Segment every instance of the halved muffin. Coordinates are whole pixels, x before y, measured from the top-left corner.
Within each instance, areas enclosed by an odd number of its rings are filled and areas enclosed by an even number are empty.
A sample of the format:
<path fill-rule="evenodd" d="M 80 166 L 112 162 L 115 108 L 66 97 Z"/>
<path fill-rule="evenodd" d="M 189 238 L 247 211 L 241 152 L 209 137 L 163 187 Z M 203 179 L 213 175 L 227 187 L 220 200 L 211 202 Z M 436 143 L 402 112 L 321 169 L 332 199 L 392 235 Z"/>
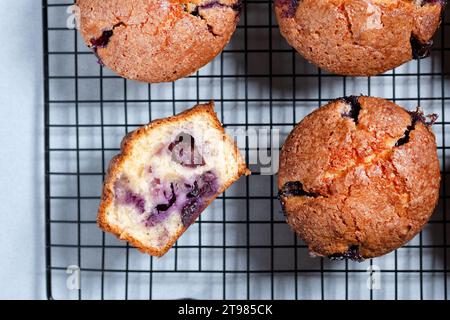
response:
<path fill-rule="evenodd" d="M 163 256 L 181 235 L 210 203 L 242 175 L 250 173 L 235 143 L 224 131 L 214 111 L 213 102 L 203 105 L 198 105 L 191 109 L 169 118 L 157 120 L 129 134 L 122 142 L 122 153 L 112 159 L 104 185 L 103 193 L 97 221 L 102 230 L 114 233 L 121 239 L 126 240 L 142 251 L 155 256 Z"/>

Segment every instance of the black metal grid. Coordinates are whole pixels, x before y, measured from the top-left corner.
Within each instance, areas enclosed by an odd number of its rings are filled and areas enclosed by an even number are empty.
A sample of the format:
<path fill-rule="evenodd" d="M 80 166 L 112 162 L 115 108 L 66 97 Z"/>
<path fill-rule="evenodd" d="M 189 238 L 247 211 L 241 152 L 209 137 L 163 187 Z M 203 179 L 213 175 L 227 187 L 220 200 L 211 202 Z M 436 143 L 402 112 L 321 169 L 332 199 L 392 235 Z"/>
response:
<path fill-rule="evenodd" d="M 56 0 L 43 0 L 45 93 L 46 259 L 48 298 L 102 299 L 107 298 L 227 298 L 350 299 L 448 299 L 448 263 L 449 249 L 447 207 L 449 195 L 446 186 L 448 180 L 446 136 L 450 122 L 444 108 L 450 99 L 450 47 L 448 14 L 436 38 L 436 44 L 431 59 L 414 62 L 382 75 L 369 78 L 347 78 L 326 73 L 309 65 L 287 46 L 279 34 L 270 0 L 249 0 L 244 3 L 240 23 L 231 43 L 214 62 L 191 77 L 172 84 L 144 85 L 125 80 L 96 65 L 92 54 L 82 43 L 77 31 L 66 29 L 66 9 L 72 1 Z M 281 129 L 283 140 L 294 124 L 313 109 L 336 97 L 360 93 L 384 97 L 410 108 L 420 104 L 427 112 L 437 112 L 440 117 L 435 126 L 443 180 L 440 203 L 436 213 L 423 232 L 408 244 L 388 256 L 359 264 L 352 262 L 333 262 L 308 257 L 306 246 L 293 235 L 284 223 L 276 196 L 275 177 L 256 174 L 241 180 L 214 203 L 163 259 L 150 258 L 96 229 L 95 219 L 102 179 L 110 157 L 119 151 L 120 138 L 127 132 L 157 117 L 173 114 L 196 103 L 214 99 L 219 116 L 226 127 L 247 129 L 256 128 Z M 65 288 L 66 269 L 70 264 L 81 267 L 81 290 L 71 292 Z M 382 290 L 370 290 L 365 287 L 368 274 L 366 266 L 379 265 Z M 254 150 L 248 136 L 243 147 L 248 160 Z"/>

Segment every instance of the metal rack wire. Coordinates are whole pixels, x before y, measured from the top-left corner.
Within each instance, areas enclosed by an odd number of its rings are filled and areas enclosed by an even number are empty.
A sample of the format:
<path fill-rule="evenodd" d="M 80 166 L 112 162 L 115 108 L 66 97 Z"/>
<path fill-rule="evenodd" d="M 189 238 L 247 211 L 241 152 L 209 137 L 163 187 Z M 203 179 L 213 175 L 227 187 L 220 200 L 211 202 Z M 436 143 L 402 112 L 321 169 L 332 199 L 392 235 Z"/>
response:
<path fill-rule="evenodd" d="M 77 31 L 66 28 L 67 8 L 73 2 L 61 0 L 43 0 L 45 92 L 46 256 L 48 298 L 63 299 L 132 299 L 183 298 L 234 299 L 448 299 L 448 281 L 449 251 L 447 203 L 449 197 L 447 183 L 449 117 L 444 106 L 450 103 L 450 18 L 448 13 L 438 34 L 431 58 L 412 62 L 380 76 L 368 78 L 347 78 L 326 73 L 308 64 L 289 47 L 281 37 L 274 17 L 271 0 L 249 0 L 244 2 L 240 23 L 232 41 L 218 58 L 191 77 L 169 84 L 148 85 L 125 80 L 96 64 L 96 59 L 83 43 Z M 434 128 L 437 138 L 443 181 L 439 206 L 423 232 L 405 246 L 387 256 L 360 263 L 309 258 L 305 245 L 286 226 L 276 196 L 276 177 L 257 174 L 243 178 L 214 202 L 163 259 L 150 258 L 98 229 L 95 220 L 102 182 L 109 158 L 119 151 L 120 140 L 125 133 L 153 119 L 174 114 L 197 103 L 214 99 L 219 117 L 226 127 L 240 129 L 263 128 L 280 129 L 281 141 L 304 115 L 333 98 L 359 93 L 387 98 L 411 109 L 420 104 L 427 113 L 437 113 L 440 117 Z M 255 149 L 250 136 L 241 147 L 248 161 Z M 80 290 L 71 290 L 66 281 L 80 272 Z M 379 287 L 367 287 L 369 274 L 378 277 Z"/>

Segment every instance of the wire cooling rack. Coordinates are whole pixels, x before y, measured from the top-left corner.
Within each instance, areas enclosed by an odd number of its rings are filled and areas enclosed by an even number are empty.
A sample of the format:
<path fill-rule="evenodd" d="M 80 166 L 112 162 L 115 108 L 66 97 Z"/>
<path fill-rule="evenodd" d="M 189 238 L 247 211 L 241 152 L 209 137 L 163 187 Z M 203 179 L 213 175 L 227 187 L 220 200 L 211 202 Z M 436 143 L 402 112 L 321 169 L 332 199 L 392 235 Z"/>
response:
<path fill-rule="evenodd" d="M 444 105 L 450 105 L 450 20 L 448 14 L 436 37 L 431 59 L 412 62 L 380 76 L 368 78 L 352 78 L 328 74 L 307 63 L 289 47 L 280 35 L 269 0 L 249 0 L 244 3 L 239 26 L 231 42 L 219 57 L 192 76 L 174 83 L 150 85 L 124 80 L 98 65 L 94 56 L 85 46 L 76 30 L 67 29 L 67 8 L 72 2 L 61 0 L 43 0 L 45 88 L 46 220 L 47 287 L 49 299 L 173 299 L 177 298 L 235 299 L 448 299 L 449 240 L 448 235 L 448 148 L 450 119 Z M 305 246 L 285 224 L 276 195 L 276 176 L 258 175 L 258 166 L 252 166 L 254 174 L 237 182 L 211 205 L 165 257 L 157 259 L 143 254 L 98 229 L 95 222 L 105 170 L 111 157 L 119 151 L 119 144 L 125 133 L 153 119 L 171 115 L 201 102 L 214 99 L 219 117 L 228 129 L 279 129 L 281 143 L 294 125 L 315 108 L 334 98 L 359 93 L 387 98 L 411 109 L 419 105 L 428 113 L 438 113 L 439 120 L 434 127 L 437 139 L 443 181 L 439 206 L 423 232 L 402 248 L 386 256 L 361 263 L 338 261 L 309 257 Z M 248 137 L 240 146 L 248 161 L 255 153 L 254 139 Z"/>

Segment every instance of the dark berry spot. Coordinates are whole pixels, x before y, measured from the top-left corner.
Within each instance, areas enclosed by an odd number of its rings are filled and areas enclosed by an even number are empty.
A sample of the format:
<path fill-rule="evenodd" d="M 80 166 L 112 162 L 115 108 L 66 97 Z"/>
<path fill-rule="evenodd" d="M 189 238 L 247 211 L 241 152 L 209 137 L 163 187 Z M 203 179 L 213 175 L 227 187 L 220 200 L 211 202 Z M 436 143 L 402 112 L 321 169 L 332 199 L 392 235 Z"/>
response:
<path fill-rule="evenodd" d="M 219 36 L 219 34 L 218 34 L 213 31 L 213 27 L 209 24 L 207 24 L 207 26 L 209 33 L 210 33 L 214 36 Z"/>
<path fill-rule="evenodd" d="M 151 213 L 146 222 L 147 227 L 148 226 L 154 226 L 165 220 L 169 215 L 170 214 L 169 209 L 176 206 L 174 206 L 177 200 L 177 197 L 175 192 L 175 188 L 173 183 L 171 183 L 170 186 L 171 194 L 167 195 L 166 191 L 163 192 L 164 196 L 168 201 L 168 203 L 162 204 L 158 204 Z"/>
<path fill-rule="evenodd" d="M 240 11 L 242 6 L 242 5 L 241 1 L 237 1 L 236 3 L 232 4 L 231 5 L 222 3 L 218 0 L 214 0 L 205 4 L 199 5 L 198 8 L 203 9 L 207 9 L 221 7 L 226 7 L 230 8 L 235 11 Z"/>
<path fill-rule="evenodd" d="M 167 204 L 160 204 L 156 206 L 156 210 L 159 212 L 163 212 L 169 210 L 176 201 L 177 198 L 175 194 L 174 187 L 173 183 L 170 184 L 171 191 L 171 195 Z"/>
<path fill-rule="evenodd" d="M 194 217 L 195 217 L 197 212 L 204 208 L 200 208 L 201 202 L 197 199 L 192 198 L 194 199 L 190 199 L 182 209 L 181 212 L 181 218 L 182 222 L 185 227 L 189 226 L 193 221 Z"/>
<path fill-rule="evenodd" d="M 319 194 L 312 192 L 308 192 L 303 189 L 303 187 L 302 183 L 298 181 L 293 181 L 295 182 L 289 182 L 285 183 L 283 187 L 279 192 L 278 196 L 281 197 L 298 196 L 315 197 L 313 198 L 319 197 Z"/>
<path fill-rule="evenodd" d="M 96 49 L 99 48 L 103 48 L 107 46 L 110 40 L 110 39 L 113 35 L 113 30 L 105 30 L 107 31 L 103 31 L 102 35 L 100 37 L 96 38 L 92 38 L 90 41 L 92 48 Z"/>
<path fill-rule="evenodd" d="M 183 225 L 187 227 L 191 224 L 198 215 L 204 208 L 208 199 L 212 197 L 218 190 L 217 182 L 217 178 L 215 174 L 208 171 L 201 175 L 198 180 L 194 182 L 192 188 L 186 196 L 188 200 L 181 210 L 181 217 Z"/>
<path fill-rule="evenodd" d="M 238 0 L 237 2 L 232 5 L 231 4 L 231 8 L 235 11 L 239 13 L 242 11 L 242 0 Z"/>
<path fill-rule="evenodd" d="M 205 9 L 209 9 L 211 8 L 225 6 L 224 4 L 220 3 L 220 1 L 216 0 L 214 0 L 207 3 L 199 5 L 198 8 Z"/>
<path fill-rule="evenodd" d="M 361 110 L 361 105 L 359 102 L 359 97 L 357 96 L 350 96 L 342 98 L 337 100 L 342 100 L 350 106 L 350 110 L 347 112 L 342 114 L 343 117 L 350 118 L 356 123 L 354 124 L 358 124 L 358 123 L 359 114 Z"/>
<path fill-rule="evenodd" d="M 114 33 L 114 29 L 124 24 L 121 22 L 113 26 L 113 28 L 109 30 L 105 30 L 103 31 L 101 36 L 97 38 L 94 38 L 90 39 L 90 43 L 91 47 L 94 52 L 94 53 L 98 59 L 98 63 L 102 65 L 104 64 L 98 54 L 98 48 L 105 48 L 109 44 L 110 40 Z"/>
<path fill-rule="evenodd" d="M 238 20 L 242 5 L 240 0 L 233 4 L 228 4 L 222 3 L 218 0 L 214 0 L 204 4 L 198 5 L 192 8 L 186 4 L 182 4 L 183 10 L 193 16 L 206 21 L 206 19 L 200 14 L 199 10 L 205 10 L 213 8 L 229 8 L 237 13 L 236 18 Z M 213 32 L 213 27 L 209 24 L 207 24 L 208 32 L 215 37 L 220 35 Z"/>
<path fill-rule="evenodd" d="M 397 147 L 401 146 L 409 142 L 410 138 L 410 134 L 412 130 L 414 130 L 415 125 L 412 125 L 408 126 L 405 132 L 403 137 L 398 140 L 395 145 Z"/>
<path fill-rule="evenodd" d="M 200 192 L 199 188 L 198 190 L 198 185 L 197 181 L 195 181 L 192 187 L 192 190 L 187 194 L 187 198 L 194 198 L 199 196 Z"/>
<path fill-rule="evenodd" d="M 422 0 L 421 3 L 422 6 L 426 4 L 441 4 L 439 5 L 444 6 L 446 4 L 446 0 Z"/>
<path fill-rule="evenodd" d="M 407 128 L 402 138 L 401 138 L 396 142 L 395 146 L 398 147 L 405 144 L 409 142 L 410 138 L 410 133 L 414 130 L 417 123 L 420 122 L 427 126 L 431 126 L 436 122 L 438 117 L 436 114 L 432 114 L 425 116 L 422 110 L 418 107 L 415 111 L 411 111 L 409 112 L 411 119 L 411 123 Z M 427 121 L 427 119 L 428 118 L 431 120 Z"/>
<path fill-rule="evenodd" d="M 238 12 L 238 14 L 241 10 L 242 6 L 241 0 L 240 0 L 233 4 L 228 4 L 222 3 L 218 0 L 214 0 L 207 3 L 195 6 L 191 11 L 189 6 L 185 4 L 182 4 L 183 10 L 196 17 L 203 18 L 199 13 L 199 9 L 205 10 L 206 9 L 217 8 L 219 7 L 230 8 L 234 11 Z"/>
<path fill-rule="evenodd" d="M 176 162 L 185 167 L 194 168 L 205 165 L 204 159 L 198 150 L 195 144 L 195 139 L 190 135 L 186 133 L 182 133 L 177 136 L 173 142 L 168 146 L 168 150 L 172 153 L 172 160 Z"/>
<path fill-rule="evenodd" d="M 423 122 L 421 123 L 426 124 L 426 118 L 423 112 L 420 108 L 418 108 L 414 111 L 410 111 L 409 113 L 411 118 L 411 124 L 414 125 L 418 122 Z"/>
<path fill-rule="evenodd" d="M 275 0 L 275 6 L 280 7 L 282 10 L 282 17 L 286 18 L 290 18 L 294 17 L 300 0 Z"/>
<path fill-rule="evenodd" d="M 357 245 L 351 245 L 346 252 L 340 253 L 336 253 L 329 256 L 327 257 L 331 260 L 340 260 L 349 259 L 355 261 L 360 262 L 364 261 L 364 259 L 359 252 L 359 246 Z"/>
<path fill-rule="evenodd" d="M 431 53 L 431 49 L 433 44 L 433 41 L 431 40 L 424 43 L 420 41 L 413 35 L 410 39 L 413 59 L 423 59 L 429 57 Z"/>
<path fill-rule="evenodd" d="M 97 58 L 98 63 L 103 66 L 104 64 L 102 60 L 98 54 L 98 48 L 104 48 L 108 45 L 109 41 L 113 34 L 113 30 L 109 30 L 107 31 L 103 31 L 102 35 L 98 38 L 92 38 L 90 41 L 92 50 Z"/>
<path fill-rule="evenodd" d="M 199 12 L 199 8 L 200 7 L 196 6 L 193 11 L 189 12 L 192 16 L 199 17 L 200 17 Z M 186 8 L 185 10 L 187 10 Z"/>

